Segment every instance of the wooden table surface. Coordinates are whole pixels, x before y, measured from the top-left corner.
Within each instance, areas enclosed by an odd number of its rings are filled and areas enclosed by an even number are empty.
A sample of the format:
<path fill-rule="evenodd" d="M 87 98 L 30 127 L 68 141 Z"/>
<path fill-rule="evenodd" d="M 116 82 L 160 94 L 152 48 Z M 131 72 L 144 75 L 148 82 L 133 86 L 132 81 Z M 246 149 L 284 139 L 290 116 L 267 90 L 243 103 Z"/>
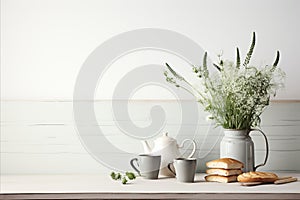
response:
<path fill-rule="evenodd" d="M 96 175 L 1 175 L 1 191 L 0 195 L 1 199 L 140 199 L 144 198 L 149 199 L 300 199 L 300 181 L 281 185 L 266 184 L 257 186 L 247 187 L 242 186 L 238 183 L 216 183 L 206 182 L 203 180 L 204 174 L 196 174 L 195 183 L 183 183 L 177 182 L 175 178 L 161 178 L 157 180 L 147 180 L 139 177 L 135 180 L 123 186 L 121 182 L 112 180 L 108 175 L 101 175 Z M 278 176 L 292 176 L 300 179 L 300 173 L 282 173 Z"/>

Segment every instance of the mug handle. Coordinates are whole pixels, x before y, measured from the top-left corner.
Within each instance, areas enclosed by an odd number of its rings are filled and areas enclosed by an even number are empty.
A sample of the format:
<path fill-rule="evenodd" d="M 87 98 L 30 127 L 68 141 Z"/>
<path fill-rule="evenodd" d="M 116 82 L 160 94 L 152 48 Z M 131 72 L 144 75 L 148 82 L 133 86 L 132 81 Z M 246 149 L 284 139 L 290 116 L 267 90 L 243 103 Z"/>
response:
<path fill-rule="evenodd" d="M 135 161 L 138 167 L 139 166 L 138 161 L 138 159 L 137 158 L 133 158 L 130 162 L 131 167 L 139 174 L 140 177 L 141 175 L 140 170 L 138 170 L 136 166 L 134 164 Z"/>
<path fill-rule="evenodd" d="M 183 147 L 185 142 L 190 141 L 191 141 L 193 145 L 193 149 L 191 153 L 187 158 L 189 158 L 193 157 L 194 154 L 196 150 L 196 144 L 194 140 L 190 139 L 185 139 L 185 141 L 184 139 L 179 147 L 180 148 L 182 148 Z"/>
<path fill-rule="evenodd" d="M 168 167 L 169 171 L 175 176 L 176 176 L 176 173 L 172 170 L 171 165 L 174 163 L 169 163 L 167 167 Z"/>
<path fill-rule="evenodd" d="M 267 161 L 269 153 L 269 147 L 268 140 L 265 134 L 262 130 L 258 129 L 250 129 L 250 133 L 252 131 L 256 131 L 260 132 L 263 136 L 265 141 L 266 150 L 266 154 L 265 157 L 264 162 L 254 167 L 254 171 L 256 171 L 257 168 L 265 165 Z"/>

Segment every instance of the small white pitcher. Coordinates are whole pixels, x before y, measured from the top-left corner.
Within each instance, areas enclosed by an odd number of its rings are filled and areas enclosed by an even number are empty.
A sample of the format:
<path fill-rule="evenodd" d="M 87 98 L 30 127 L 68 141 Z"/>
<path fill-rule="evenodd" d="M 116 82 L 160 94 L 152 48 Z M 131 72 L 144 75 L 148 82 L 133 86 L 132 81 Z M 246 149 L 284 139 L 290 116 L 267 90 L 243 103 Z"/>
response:
<path fill-rule="evenodd" d="M 220 157 L 223 158 L 227 157 L 235 159 L 240 161 L 244 163 L 244 167 L 243 170 L 244 172 L 255 171 L 257 168 L 265 165 L 267 161 L 269 152 L 269 147 L 267 138 L 263 131 L 259 129 L 242 130 L 226 129 L 224 131 L 224 136 L 220 144 Z M 265 158 L 263 163 L 256 166 L 255 167 L 254 160 L 255 162 L 254 155 L 254 144 L 250 136 L 249 135 L 251 131 L 259 131 L 263 136 L 265 140 L 266 150 Z"/>

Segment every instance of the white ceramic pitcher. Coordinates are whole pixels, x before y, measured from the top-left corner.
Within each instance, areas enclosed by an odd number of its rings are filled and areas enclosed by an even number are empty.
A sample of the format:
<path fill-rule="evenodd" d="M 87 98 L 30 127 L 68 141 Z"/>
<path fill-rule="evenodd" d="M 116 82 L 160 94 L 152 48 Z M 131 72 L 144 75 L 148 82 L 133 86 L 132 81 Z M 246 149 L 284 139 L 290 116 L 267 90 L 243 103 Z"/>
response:
<path fill-rule="evenodd" d="M 244 167 L 243 170 L 244 172 L 255 171 L 257 168 L 265 165 L 267 161 L 269 152 L 269 147 L 267 138 L 263 131 L 259 129 L 241 130 L 225 129 L 224 132 L 225 135 L 222 140 L 220 144 L 220 157 L 223 158 L 227 157 L 236 159 L 244 163 Z M 251 131 L 256 131 L 260 132 L 263 136 L 265 140 L 266 150 L 265 158 L 263 163 L 255 166 L 254 161 L 255 161 L 254 156 L 254 144 L 250 136 L 249 136 Z"/>

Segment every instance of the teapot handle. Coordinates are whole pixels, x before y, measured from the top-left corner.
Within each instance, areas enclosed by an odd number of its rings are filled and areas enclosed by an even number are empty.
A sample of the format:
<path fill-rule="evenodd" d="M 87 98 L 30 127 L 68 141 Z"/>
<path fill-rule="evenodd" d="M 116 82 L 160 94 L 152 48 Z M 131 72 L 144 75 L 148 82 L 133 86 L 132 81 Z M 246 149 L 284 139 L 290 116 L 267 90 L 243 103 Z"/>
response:
<path fill-rule="evenodd" d="M 188 157 L 189 158 L 193 157 L 194 153 L 195 155 L 196 148 L 196 144 L 194 140 L 190 139 L 185 139 L 185 141 L 184 139 L 179 147 L 180 148 L 182 148 L 183 147 L 185 142 L 190 141 L 191 141 L 193 145 L 193 149 L 191 153 Z"/>
<path fill-rule="evenodd" d="M 260 132 L 263 136 L 265 140 L 266 152 L 265 158 L 263 163 L 260 164 L 254 167 L 254 171 L 256 171 L 257 168 L 265 165 L 267 161 L 269 153 L 269 147 L 268 140 L 265 134 L 262 130 L 258 129 L 251 129 L 250 132 L 252 131 L 256 131 Z"/>

